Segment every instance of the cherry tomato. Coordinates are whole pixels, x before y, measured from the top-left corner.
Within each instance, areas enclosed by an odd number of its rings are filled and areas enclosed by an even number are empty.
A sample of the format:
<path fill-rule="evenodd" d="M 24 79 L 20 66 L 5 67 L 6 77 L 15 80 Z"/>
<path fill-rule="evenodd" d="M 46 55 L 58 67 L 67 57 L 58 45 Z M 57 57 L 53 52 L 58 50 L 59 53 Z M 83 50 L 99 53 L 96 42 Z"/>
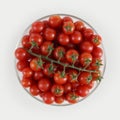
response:
<path fill-rule="evenodd" d="M 47 63 L 44 68 L 43 71 L 44 74 L 49 77 L 52 77 L 56 70 L 56 66 L 53 64 Z"/>
<path fill-rule="evenodd" d="M 81 72 L 81 73 L 78 78 L 81 85 L 88 84 L 89 84 L 92 79 L 92 77 L 91 73 L 87 72 Z"/>
<path fill-rule="evenodd" d="M 75 30 L 80 31 L 85 27 L 84 23 L 80 21 L 76 21 L 74 24 L 75 26 Z"/>
<path fill-rule="evenodd" d="M 43 92 L 45 92 L 49 90 L 50 88 L 50 84 L 51 86 L 50 80 L 46 78 L 41 78 L 38 83 L 38 88 Z"/>
<path fill-rule="evenodd" d="M 27 88 L 31 86 L 32 82 L 32 80 L 28 78 L 23 78 L 21 81 L 22 86 L 25 88 Z"/>
<path fill-rule="evenodd" d="M 72 88 L 72 87 L 71 83 L 66 83 L 64 86 L 64 92 L 66 93 L 71 92 Z"/>
<path fill-rule="evenodd" d="M 95 47 L 92 52 L 93 57 L 97 58 L 101 58 L 103 54 L 103 52 L 101 48 L 99 47 Z"/>
<path fill-rule="evenodd" d="M 72 34 L 74 31 L 75 27 L 73 22 L 69 21 L 68 22 L 64 22 L 63 25 L 63 32 L 68 35 Z"/>
<path fill-rule="evenodd" d="M 30 87 L 30 91 L 31 95 L 35 96 L 39 95 L 39 91 L 40 91 L 38 87 L 36 86 L 38 85 L 33 85 Z"/>
<path fill-rule="evenodd" d="M 92 61 L 92 55 L 90 53 L 84 52 L 80 55 L 79 60 L 81 64 L 81 65 L 86 66 L 88 66 Z"/>
<path fill-rule="evenodd" d="M 77 81 L 78 77 L 78 72 L 75 70 L 70 70 L 68 74 L 68 79 L 70 83 L 78 82 L 78 79 Z"/>
<path fill-rule="evenodd" d="M 75 82 L 73 83 L 72 84 L 72 91 L 76 91 L 78 87 L 80 84 L 79 82 Z"/>
<path fill-rule="evenodd" d="M 90 81 L 90 83 L 86 85 L 89 89 L 92 89 L 94 87 L 95 81 L 91 80 L 93 81 Z"/>
<path fill-rule="evenodd" d="M 65 22 L 69 22 L 67 21 L 72 22 L 73 22 L 72 18 L 71 18 L 67 16 L 66 16 L 64 17 L 63 18 L 63 23 Z"/>
<path fill-rule="evenodd" d="M 22 72 L 23 76 L 26 78 L 31 78 L 33 75 L 33 71 L 28 67 L 26 68 L 24 68 Z"/>
<path fill-rule="evenodd" d="M 87 86 L 83 85 L 84 86 L 79 86 L 77 91 L 78 95 L 82 97 L 86 97 L 89 93 L 89 88 Z"/>
<path fill-rule="evenodd" d="M 44 23 L 39 21 L 37 21 L 33 23 L 32 26 L 32 31 L 34 32 L 38 32 L 38 33 L 42 31 L 44 28 Z"/>
<path fill-rule="evenodd" d="M 51 27 L 56 28 L 60 26 L 61 26 L 62 20 L 60 16 L 58 15 L 52 15 L 54 16 L 50 16 L 49 19 L 49 24 Z"/>
<path fill-rule="evenodd" d="M 100 82 L 102 78 L 101 75 L 101 71 L 100 70 L 96 70 L 96 73 L 92 73 L 93 79 L 93 81 L 99 80 Z"/>
<path fill-rule="evenodd" d="M 88 41 L 83 41 L 80 45 L 80 49 L 81 51 L 91 53 L 93 49 L 93 45 Z"/>
<path fill-rule="evenodd" d="M 66 83 L 68 79 L 68 76 L 62 72 L 57 71 L 59 72 L 54 73 L 54 79 L 55 83 L 60 84 L 61 85 Z"/>
<path fill-rule="evenodd" d="M 53 41 L 55 39 L 56 35 L 56 31 L 54 29 L 50 28 L 46 28 L 44 32 L 44 36 L 46 40 L 51 41 Z"/>
<path fill-rule="evenodd" d="M 66 96 L 67 101 L 72 104 L 77 103 L 79 101 L 79 97 L 77 93 L 73 92 L 69 92 Z"/>
<path fill-rule="evenodd" d="M 22 39 L 21 43 L 22 41 L 22 46 L 25 48 L 29 49 L 31 46 L 30 42 L 29 41 L 29 35 L 25 35 L 25 37 L 24 35 Z"/>
<path fill-rule="evenodd" d="M 51 92 L 52 92 L 54 96 L 62 96 L 64 92 L 64 87 L 61 85 L 54 84 L 51 88 Z"/>
<path fill-rule="evenodd" d="M 79 54 L 75 49 L 71 49 L 69 50 L 68 50 L 66 54 L 66 58 L 69 63 L 73 63 L 74 64 L 77 60 L 79 56 Z"/>
<path fill-rule="evenodd" d="M 41 46 L 41 53 L 44 55 L 48 55 L 50 51 L 54 50 L 53 49 L 53 44 L 50 42 L 44 42 Z"/>
<path fill-rule="evenodd" d="M 28 61 L 18 61 L 16 67 L 17 65 L 17 69 L 20 71 L 21 71 L 25 68 L 29 66 L 29 65 Z"/>
<path fill-rule="evenodd" d="M 92 29 L 88 28 L 87 28 L 83 30 L 83 34 L 85 38 L 90 39 L 90 38 L 94 33 Z"/>
<path fill-rule="evenodd" d="M 24 48 L 17 48 L 15 51 L 15 57 L 19 60 L 23 60 L 23 61 L 28 59 L 29 58 L 29 54 L 27 52 Z"/>
<path fill-rule="evenodd" d="M 74 31 L 74 32 L 71 36 L 70 38 L 72 39 L 70 39 L 73 44 L 79 44 L 82 40 L 82 34 L 78 31 Z"/>
<path fill-rule="evenodd" d="M 63 33 L 62 33 L 58 36 L 58 40 L 61 45 L 65 46 L 70 42 L 69 37 L 69 36 Z"/>
<path fill-rule="evenodd" d="M 54 53 L 54 57 L 58 60 L 64 59 L 65 52 L 65 48 L 61 46 L 57 46 L 59 47 L 55 48 Z"/>
<path fill-rule="evenodd" d="M 48 92 L 44 94 L 42 98 L 43 98 L 43 101 L 47 104 L 52 104 L 55 100 L 55 98 L 53 94 L 49 92 Z"/>
<path fill-rule="evenodd" d="M 62 96 L 58 96 L 60 97 L 55 97 L 55 102 L 58 104 L 62 104 L 64 101 L 64 97 Z"/>
<path fill-rule="evenodd" d="M 42 71 L 38 71 L 34 73 L 34 78 L 35 80 L 39 80 L 44 77 L 44 75 Z"/>
<path fill-rule="evenodd" d="M 95 46 L 97 46 L 101 44 L 102 40 L 101 36 L 99 35 L 92 35 L 90 41 L 91 39 L 92 44 Z"/>
<path fill-rule="evenodd" d="M 30 43 L 34 45 L 36 47 L 41 46 L 41 45 L 43 41 L 43 39 L 41 35 L 39 34 L 34 33 L 32 34 L 31 34 L 29 39 Z"/>

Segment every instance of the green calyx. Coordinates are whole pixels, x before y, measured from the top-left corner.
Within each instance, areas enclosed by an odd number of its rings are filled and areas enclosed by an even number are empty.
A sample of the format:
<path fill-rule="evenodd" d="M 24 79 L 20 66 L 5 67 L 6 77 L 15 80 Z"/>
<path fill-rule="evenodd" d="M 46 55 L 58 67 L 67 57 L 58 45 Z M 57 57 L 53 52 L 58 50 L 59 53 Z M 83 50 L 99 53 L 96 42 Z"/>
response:
<path fill-rule="evenodd" d="M 61 50 L 58 52 L 59 58 L 62 58 L 63 57 L 65 53 Z"/>
<path fill-rule="evenodd" d="M 30 43 L 32 48 L 35 47 L 37 47 L 38 49 L 38 45 L 35 41 L 31 41 Z"/>
<path fill-rule="evenodd" d="M 87 77 L 87 81 L 89 84 L 92 79 L 92 75 L 90 75 Z"/>
<path fill-rule="evenodd" d="M 72 100 L 74 100 L 79 97 L 74 94 L 72 94 L 71 97 Z"/>
<path fill-rule="evenodd" d="M 53 64 L 50 64 L 49 68 L 48 69 L 49 72 L 52 73 L 54 72 L 54 68 Z"/>
<path fill-rule="evenodd" d="M 98 41 L 99 43 L 98 38 L 96 38 L 92 41 L 94 41 L 94 43 L 98 43 Z"/>
<path fill-rule="evenodd" d="M 96 61 L 95 65 L 99 67 L 103 65 L 101 62 L 101 60 L 96 60 Z"/>
<path fill-rule="evenodd" d="M 85 65 L 89 65 L 91 62 L 91 60 L 90 59 L 86 59 L 85 61 Z"/>
<path fill-rule="evenodd" d="M 55 94 L 58 94 L 62 91 L 58 88 L 55 89 Z"/>
<path fill-rule="evenodd" d="M 37 62 L 37 65 L 41 67 L 42 69 L 43 67 L 43 65 L 44 63 L 40 57 Z"/>
<path fill-rule="evenodd" d="M 72 27 L 68 24 L 69 25 L 65 26 L 66 31 L 70 31 L 71 33 L 71 29 Z"/>

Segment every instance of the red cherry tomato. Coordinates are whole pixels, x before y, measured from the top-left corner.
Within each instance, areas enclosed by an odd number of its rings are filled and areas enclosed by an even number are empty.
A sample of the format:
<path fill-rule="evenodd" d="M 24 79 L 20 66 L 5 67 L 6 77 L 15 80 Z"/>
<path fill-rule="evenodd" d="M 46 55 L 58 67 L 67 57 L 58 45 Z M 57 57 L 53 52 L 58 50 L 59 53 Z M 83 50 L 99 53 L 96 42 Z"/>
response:
<path fill-rule="evenodd" d="M 22 72 L 23 76 L 26 78 L 31 78 L 33 75 L 33 71 L 28 67 L 26 68 L 24 68 Z"/>
<path fill-rule="evenodd" d="M 69 92 L 66 96 L 67 101 L 72 104 L 77 103 L 79 101 L 79 97 L 77 93 L 73 92 Z"/>
<path fill-rule="evenodd" d="M 74 24 L 75 26 L 75 30 L 80 31 L 85 27 L 84 23 L 80 21 L 76 21 Z"/>
<path fill-rule="evenodd" d="M 69 50 L 68 50 L 66 54 L 66 58 L 69 63 L 75 63 L 77 60 L 79 56 L 79 54 L 76 50 L 72 49 L 71 49 Z"/>
<path fill-rule="evenodd" d="M 90 53 L 84 52 L 80 55 L 79 60 L 81 64 L 81 65 L 85 66 L 88 65 L 86 66 L 90 65 L 91 61 L 92 63 L 92 55 Z"/>
<path fill-rule="evenodd" d="M 39 87 L 38 89 L 37 85 L 33 85 L 30 87 L 30 91 L 31 95 L 35 96 L 39 95 Z"/>
<path fill-rule="evenodd" d="M 77 91 L 78 95 L 82 97 L 86 97 L 89 93 L 89 88 L 88 87 L 83 85 L 84 86 L 79 86 Z"/>
<path fill-rule="evenodd" d="M 58 36 L 58 40 L 61 45 L 65 46 L 69 43 L 70 39 L 69 41 L 69 36 L 63 33 L 62 33 Z"/>
<path fill-rule="evenodd" d="M 49 24 L 51 27 L 56 28 L 60 26 L 61 26 L 62 20 L 60 16 L 58 15 L 52 15 L 54 16 L 50 16 L 49 19 Z"/>
<path fill-rule="evenodd" d="M 61 85 L 54 84 L 51 88 L 51 92 L 52 92 L 54 96 L 62 96 L 64 92 L 64 87 Z"/>
<path fill-rule="evenodd" d="M 40 46 L 41 46 L 43 39 L 41 35 L 39 34 L 33 34 L 35 33 L 31 34 L 29 40 L 31 44 L 35 44 L 33 45 L 37 47 Z"/>
<path fill-rule="evenodd" d="M 41 78 L 38 83 L 38 88 L 43 92 L 45 92 L 49 90 L 50 88 L 50 84 L 51 86 L 50 80 L 46 78 Z"/>
<path fill-rule="evenodd" d="M 99 80 L 100 82 L 101 78 L 101 71 L 100 70 L 96 70 L 96 73 L 92 73 L 93 79 L 93 81 Z"/>
<path fill-rule="evenodd" d="M 93 81 L 90 81 L 90 83 L 86 85 L 89 89 L 92 89 L 94 87 L 95 81 L 91 80 Z"/>
<path fill-rule="evenodd" d="M 68 35 L 72 34 L 74 31 L 75 27 L 73 22 L 69 21 L 68 22 L 64 22 L 63 25 L 63 32 Z"/>
<path fill-rule="evenodd" d="M 90 39 L 90 38 L 94 33 L 92 29 L 88 28 L 87 28 L 83 30 L 83 34 L 86 39 Z"/>
<path fill-rule="evenodd" d="M 101 58 L 103 54 L 103 50 L 99 47 L 95 47 L 92 52 L 93 57 L 97 58 Z"/>
<path fill-rule="evenodd" d="M 75 32 L 71 35 L 71 39 L 70 39 L 73 44 L 79 44 L 82 40 L 82 34 L 78 31 L 73 31 Z"/>
<path fill-rule="evenodd" d="M 80 49 L 81 51 L 91 53 L 93 49 L 93 45 L 88 41 L 83 41 L 80 45 Z"/>
<path fill-rule="evenodd" d="M 75 70 L 70 70 L 68 74 L 68 79 L 70 83 L 78 82 L 78 72 Z"/>
<path fill-rule="evenodd" d="M 30 68 L 34 71 L 40 71 L 41 69 L 41 60 L 37 58 L 36 58 L 32 59 L 32 61 L 30 63 Z"/>
<path fill-rule="evenodd" d="M 34 32 L 38 32 L 38 33 L 42 31 L 44 28 L 44 23 L 39 21 L 37 21 L 33 23 L 32 26 L 32 31 Z"/>
<path fill-rule="evenodd" d="M 38 71 L 34 73 L 34 80 L 39 80 L 44 77 L 44 75 L 42 71 Z"/>
<path fill-rule="evenodd" d="M 92 75 L 88 72 L 82 72 L 79 76 L 79 78 L 78 78 L 81 85 L 88 84 L 89 84 L 92 79 Z"/>
<path fill-rule="evenodd" d="M 21 71 L 25 68 L 29 66 L 29 65 L 28 61 L 18 61 L 16 65 L 18 70 Z"/>
<path fill-rule="evenodd" d="M 68 77 L 65 73 L 64 75 L 63 72 L 58 72 L 54 73 L 54 80 L 56 84 L 60 84 L 61 85 L 66 83 L 68 79 Z"/>
<path fill-rule="evenodd" d="M 76 91 L 78 87 L 80 84 L 79 82 L 75 82 L 73 83 L 72 84 L 72 91 Z"/>
<path fill-rule="evenodd" d="M 71 82 L 70 84 L 69 82 L 65 84 L 64 87 L 64 92 L 66 93 L 71 92 L 72 88 Z"/>
<path fill-rule="evenodd" d="M 62 96 L 58 96 L 60 97 L 55 97 L 55 102 L 58 104 L 62 104 L 64 101 L 64 97 Z"/>
<path fill-rule="evenodd" d="M 65 22 L 69 22 L 67 21 L 72 22 L 73 22 L 72 18 L 71 18 L 67 16 L 66 16 L 64 17 L 63 18 L 63 23 Z"/>
<path fill-rule="evenodd" d="M 47 104 L 52 104 L 55 100 L 55 98 L 53 94 L 49 92 L 48 92 L 44 94 L 42 98 L 43 98 L 43 101 Z"/>
<path fill-rule="evenodd" d="M 101 44 L 102 40 L 101 36 L 99 35 L 92 35 L 90 41 L 91 39 L 92 44 L 95 46 L 97 46 Z"/>
<path fill-rule="evenodd" d="M 24 48 L 17 48 L 15 51 L 15 57 L 19 60 L 23 60 L 23 61 L 28 59 L 29 58 L 29 54 L 27 52 Z"/>
<path fill-rule="evenodd" d="M 56 31 L 54 29 L 50 28 L 46 28 L 44 32 L 44 38 L 49 41 L 53 41 L 55 39 L 56 35 Z"/>
<path fill-rule="evenodd" d="M 44 42 L 41 46 L 41 53 L 44 55 L 48 55 L 51 50 L 53 50 L 53 44 L 50 42 Z"/>
<path fill-rule="evenodd" d="M 23 78 L 21 81 L 22 86 L 25 88 L 27 88 L 31 86 L 32 82 L 32 80 L 28 78 Z"/>

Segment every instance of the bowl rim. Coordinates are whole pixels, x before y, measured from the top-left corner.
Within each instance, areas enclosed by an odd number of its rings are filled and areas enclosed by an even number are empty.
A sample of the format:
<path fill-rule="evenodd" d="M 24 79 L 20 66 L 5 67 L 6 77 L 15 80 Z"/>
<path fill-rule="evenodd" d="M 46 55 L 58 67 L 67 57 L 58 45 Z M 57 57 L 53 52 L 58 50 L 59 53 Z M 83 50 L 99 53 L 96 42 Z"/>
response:
<path fill-rule="evenodd" d="M 98 33 L 95 29 L 94 27 L 93 27 L 87 22 L 81 18 L 70 14 L 59 13 L 57 14 L 50 14 L 42 17 L 34 21 L 34 22 L 37 21 L 38 21 L 48 18 L 53 15 L 66 16 L 74 18 L 81 21 L 91 28 L 94 32 L 95 34 L 99 34 Z M 103 57 L 104 65 L 102 73 L 102 78 L 104 76 L 106 67 L 106 54 L 105 49 L 103 43 L 103 42 L 102 40 L 101 46 L 104 52 L 103 53 Z M 81 102 L 90 96 L 91 96 L 92 93 L 97 89 L 101 82 L 102 81 L 98 82 L 97 84 L 91 92 L 85 97 L 84 97 L 77 102 L 77 104 Z M 14 64 L 15 70 L 17 77 L 18 80 L 21 85 L 21 81 L 18 70 L 17 71 L 16 62 L 17 60 L 14 55 Z M 16 46 L 14 50 L 14 52 L 17 47 L 18 49 L 19 44 L 20 46 L 22 36 L 26 33 L 26 31 L 30 28 L 32 24 L 30 24 L 24 31 L 22 35 L 21 36 L 20 40 L 18 40 Z M 26 88 L 22 87 L 30 96 L 40 102 L 46 104 L 41 100 L 36 97 L 37 96 L 32 96 Z M 75 105 L 73 104 L 68 103 L 66 104 L 62 104 L 58 105 L 60 104 L 56 104 L 52 103 L 54 104 L 50 104 L 48 105 L 55 106 L 66 106 Z"/>

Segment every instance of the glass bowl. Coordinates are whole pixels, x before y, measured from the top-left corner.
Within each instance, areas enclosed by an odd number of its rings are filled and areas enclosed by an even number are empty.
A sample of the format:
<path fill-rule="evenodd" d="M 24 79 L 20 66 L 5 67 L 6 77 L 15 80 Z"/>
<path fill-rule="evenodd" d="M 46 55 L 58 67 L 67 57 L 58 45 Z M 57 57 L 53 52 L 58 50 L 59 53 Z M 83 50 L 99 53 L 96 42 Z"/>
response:
<path fill-rule="evenodd" d="M 83 22 L 87 28 L 91 28 L 94 32 L 96 34 L 98 34 L 96 30 L 88 23 L 84 20 L 78 17 L 72 15 L 66 14 L 53 14 L 49 15 L 42 17 L 35 21 L 39 21 L 48 20 L 48 18 L 52 15 L 58 15 L 62 17 L 62 18 L 66 16 L 68 16 L 72 18 L 74 22 L 75 21 L 79 21 L 78 20 Z M 103 50 L 103 57 L 102 55 L 103 66 L 101 67 L 102 77 L 104 74 L 106 65 L 106 61 L 105 52 L 103 44 L 100 45 L 100 46 Z M 93 93 L 100 84 L 102 82 L 98 82 L 96 81 L 93 88 L 91 89 L 89 94 L 85 97 L 81 98 L 78 103 L 84 100 Z M 22 75 L 21 72 L 18 71 L 16 67 L 16 64 L 18 60 L 15 58 L 15 68 L 17 77 L 21 85 L 21 79 Z M 29 89 L 27 89 L 23 87 L 26 92 L 32 97 L 38 101 L 42 103 L 44 103 L 42 99 L 43 98 L 41 98 L 38 96 L 33 96 L 29 93 Z M 61 105 L 54 103 L 49 105 L 58 106 L 64 106 L 73 105 L 65 101 L 64 103 L 60 104 Z M 31 25 L 29 25 L 25 30 L 23 34 L 21 35 L 23 36 L 29 33 L 29 31 L 31 27 Z M 20 47 L 21 45 L 21 38 L 17 43 L 16 48 Z"/>

